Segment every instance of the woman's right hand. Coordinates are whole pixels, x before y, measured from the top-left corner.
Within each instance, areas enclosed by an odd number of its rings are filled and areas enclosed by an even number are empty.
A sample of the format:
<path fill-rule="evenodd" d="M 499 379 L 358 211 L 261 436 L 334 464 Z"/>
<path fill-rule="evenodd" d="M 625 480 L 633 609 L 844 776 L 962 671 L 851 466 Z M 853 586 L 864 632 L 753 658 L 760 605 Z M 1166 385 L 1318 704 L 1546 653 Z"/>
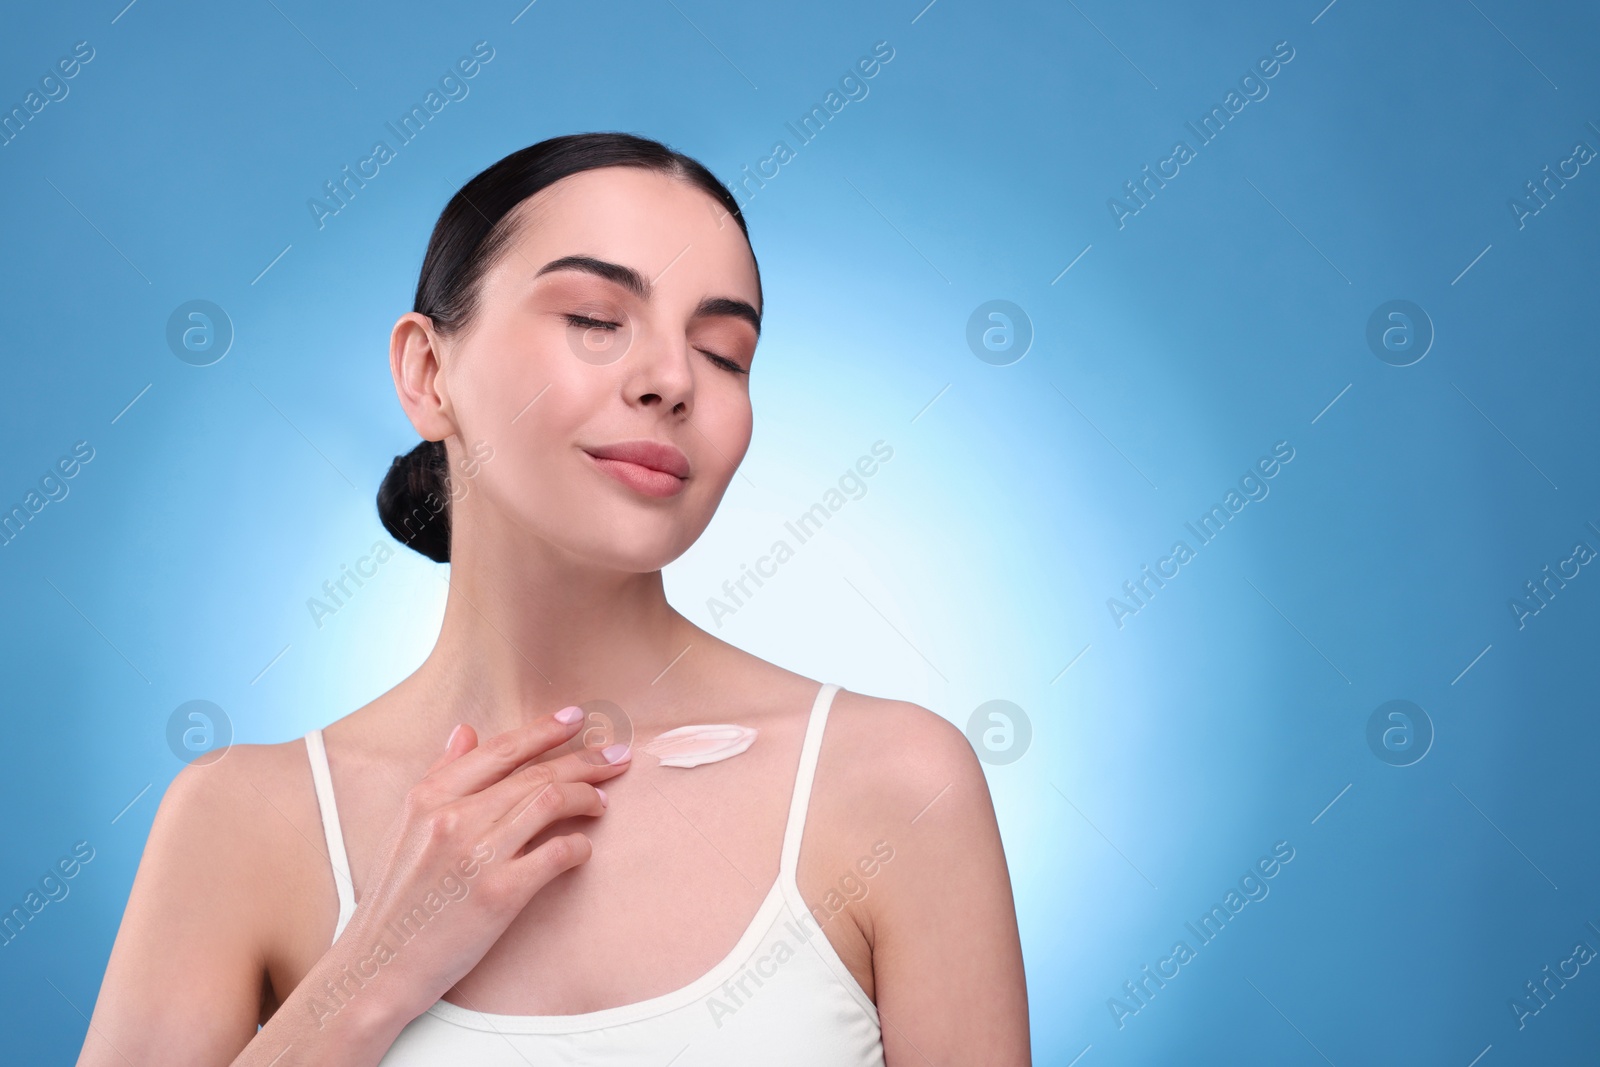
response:
<path fill-rule="evenodd" d="M 388 831 L 348 926 L 328 955 L 359 976 L 352 982 L 314 970 L 308 978 L 327 980 L 354 998 L 376 998 L 368 1006 L 401 1026 L 425 1011 L 475 966 L 534 895 L 559 874 L 588 860 L 593 846 L 582 831 L 554 837 L 525 852 L 528 842 L 558 820 L 579 815 L 600 816 L 607 802 L 597 783 L 619 775 L 630 765 L 631 749 L 615 745 L 602 751 L 582 749 L 536 763 L 530 761 L 573 739 L 583 723 L 583 712 L 573 707 L 478 743 L 472 727 L 462 724 L 452 733 L 443 755 L 406 794 L 402 808 Z"/>

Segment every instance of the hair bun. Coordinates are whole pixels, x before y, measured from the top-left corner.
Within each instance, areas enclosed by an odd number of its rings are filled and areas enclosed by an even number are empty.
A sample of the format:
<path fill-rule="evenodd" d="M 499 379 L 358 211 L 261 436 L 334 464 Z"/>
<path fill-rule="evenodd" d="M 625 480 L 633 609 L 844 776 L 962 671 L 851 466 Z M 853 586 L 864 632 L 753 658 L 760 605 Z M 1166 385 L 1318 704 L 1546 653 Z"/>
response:
<path fill-rule="evenodd" d="M 386 530 L 400 542 L 437 562 L 450 562 L 450 523 L 447 452 L 444 442 L 423 440 L 406 455 L 396 456 L 380 485 L 377 496 L 378 513 Z"/>

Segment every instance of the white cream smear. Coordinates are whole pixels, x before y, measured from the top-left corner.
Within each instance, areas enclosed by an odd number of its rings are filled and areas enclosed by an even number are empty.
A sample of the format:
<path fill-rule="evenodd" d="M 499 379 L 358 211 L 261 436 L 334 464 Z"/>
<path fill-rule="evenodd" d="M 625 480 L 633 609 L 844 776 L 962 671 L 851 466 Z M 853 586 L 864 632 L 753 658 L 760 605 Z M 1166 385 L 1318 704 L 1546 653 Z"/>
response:
<path fill-rule="evenodd" d="M 678 727 L 658 735 L 642 748 L 644 752 L 657 757 L 663 766 L 690 768 L 727 759 L 742 753 L 750 747 L 758 734 L 756 729 L 733 724 L 708 724 Z"/>

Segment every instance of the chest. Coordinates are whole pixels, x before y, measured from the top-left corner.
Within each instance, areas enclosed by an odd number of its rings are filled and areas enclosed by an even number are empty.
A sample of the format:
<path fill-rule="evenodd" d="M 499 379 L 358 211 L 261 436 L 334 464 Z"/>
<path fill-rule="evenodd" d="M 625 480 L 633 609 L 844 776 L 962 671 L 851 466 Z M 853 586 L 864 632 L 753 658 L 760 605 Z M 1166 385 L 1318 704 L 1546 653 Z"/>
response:
<path fill-rule="evenodd" d="M 483 1012 L 511 1015 L 570 1015 L 637 1003 L 687 987 L 722 963 L 757 919 L 780 878 L 816 917 L 832 951 L 870 998 L 873 994 L 871 956 L 861 909 L 838 893 L 839 877 L 851 867 L 842 845 L 849 829 L 823 799 L 827 792 L 819 783 L 805 817 L 798 863 L 788 872 L 779 864 L 792 797 L 772 784 L 792 777 L 793 771 L 770 758 L 690 769 L 637 766 L 605 785 L 611 802 L 604 817 L 561 820 L 532 839 L 534 847 L 555 835 L 581 830 L 594 845 L 589 861 L 559 876 L 536 895 L 450 996 Z M 358 903 L 401 795 L 355 795 L 339 809 Z M 302 939 L 286 965 L 273 975 L 274 988 L 291 988 L 325 950 L 338 911 L 329 875 L 329 889 L 295 925 L 321 935 Z"/>

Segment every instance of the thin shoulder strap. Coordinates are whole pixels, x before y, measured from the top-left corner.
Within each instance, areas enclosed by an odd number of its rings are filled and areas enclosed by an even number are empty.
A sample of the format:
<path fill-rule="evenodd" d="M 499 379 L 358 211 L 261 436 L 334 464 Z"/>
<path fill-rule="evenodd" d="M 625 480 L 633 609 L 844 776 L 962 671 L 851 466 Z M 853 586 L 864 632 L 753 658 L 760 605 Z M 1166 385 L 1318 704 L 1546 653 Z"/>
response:
<path fill-rule="evenodd" d="M 330 770 L 321 729 L 314 729 L 305 735 L 308 757 L 339 901 L 339 913 L 334 935 L 336 941 L 356 908 L 347 855 L 333 792 Z"/>
<path fill-rule="evenodd" d="M 797 774 L 793 788 L 780 863 L 780 872 L 792 878 L 796 871 L 808 806 L 827 718 L 833 698 L 840 688 L 837 684 L 828 683 L 821 686 L 812 708 L 802 746 Z"/>

